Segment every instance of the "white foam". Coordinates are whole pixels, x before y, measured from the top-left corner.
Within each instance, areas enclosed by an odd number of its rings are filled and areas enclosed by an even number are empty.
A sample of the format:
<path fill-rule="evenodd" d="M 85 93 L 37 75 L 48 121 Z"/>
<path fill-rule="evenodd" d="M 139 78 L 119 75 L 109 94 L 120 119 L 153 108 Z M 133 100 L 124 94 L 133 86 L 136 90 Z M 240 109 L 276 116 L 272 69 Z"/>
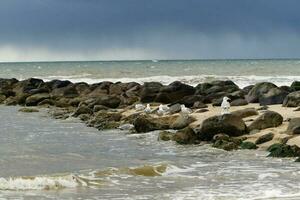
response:
<path fill-rule="evenodd" d="M 89 74 L 83 74 L 81 75 L 62 76 L 58 76 L 36 77 L 42 79 L 45 81 L 49 81 L 55 79 L 65 80 L 69 80 L 74 83 L 79 82 L 85 82 L 90 84 L 97 83 L 104 81 L 117 82 L 137 82 L 141 84 L 148 82 L 154 81 L 155 82 L 159 82 L 165 85 L 169 84 L 175 81 L 180 81 L 187 84 L 194 86 L 200 83 L 213 81 L 214 80 L 231 80 L 237 84 L 240 88 L 260 82 L 271 82 L 277 85 L 277 86 L 281 86 L 285 85 L 289 86 L 293 81 L 300 80 L 300 76 L 259 76 L 255 75 L 243 76 L 230 76 L 208 75 L 182 76 L 166 76 L 168 75 L 160 76 L 138 77 L 109 78 L 99 78 L 93 77 Z"/>
<path fill-rule="evenodd" d="M 24 177 L 14 178 L 0 178 L 0 190 L 36 190 L 55 189 L 70 188 L 74 188 L 79 186 L 82 184 L 72 175 L 67 175 L 69 176 L 48 177 L 41 177 L 43 176 L 38 177 L 22 178 Z"/>

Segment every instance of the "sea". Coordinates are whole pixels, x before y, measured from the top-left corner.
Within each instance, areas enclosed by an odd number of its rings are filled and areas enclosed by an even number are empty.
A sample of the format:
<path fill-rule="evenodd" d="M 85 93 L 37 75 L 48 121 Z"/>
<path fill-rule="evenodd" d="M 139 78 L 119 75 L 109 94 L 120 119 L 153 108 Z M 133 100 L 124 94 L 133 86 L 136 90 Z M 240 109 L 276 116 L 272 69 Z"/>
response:
<path fill-rule="evenodd" d="M 46 108 L 40 109 L 39 113 L 24 113 L 18 112 L 19 106 L 0 106 L 0 199 L 59 199 L 66 200 L 77 199 L 106 200 L 104 199 L 135 200 L 195 200 L 295 200 L 300 199 L 300 164 L 295 162 L 293 158 L 273 158 L 267 157 L 267 152 L 260 150 L 239 150 L 229 152 L 213 148 L 208 145 L 178 145 L 171 141 L 163 142 L 158 140 L 158 131 L 141 134 L 131 134 L 127 131 L 115 130 L 99 131 L 82 123 L 77 119 L 71 117 L 65 120 L 54 119 L 50 117 Z M 15 78 L 22 80 L 31 77 L 40 78 L 44 80 L 61 79 L 70 80 L 74 82 L 83 82 L 94 83 L 102 81 L 125 82 L 135 81 L 141 83 L 149 81 L 157 81 L 167 84 L 177 80 L 184 82 L 191 85 L 196 85 L 205 81 L 230 79 L 241 87 L 263 81 L 273 82 L 279 86 L 284 85 L 289 85 L 296 80 L 300 80 L 300 60 L 179 60 L 169 61 L 152 60 L 148 61 L 115 61 L 69 62 L 0 63 L 0 78 Z"/>

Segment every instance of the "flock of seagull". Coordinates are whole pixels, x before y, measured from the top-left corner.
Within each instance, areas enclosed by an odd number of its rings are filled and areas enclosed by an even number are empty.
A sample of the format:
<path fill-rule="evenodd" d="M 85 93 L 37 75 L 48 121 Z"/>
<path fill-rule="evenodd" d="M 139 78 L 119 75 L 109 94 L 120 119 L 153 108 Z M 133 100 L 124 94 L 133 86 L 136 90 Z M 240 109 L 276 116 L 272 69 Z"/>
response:
<path fill-rule="evenodd" d="M 146 104 L 146 106 L 142 104 L 136 104 L 135 106 L 135 110 L 141 112 L 145 112 L 143 113 L 150 114 L 152 113 L 156 110 L 151 108 L 150 104 Z M 221 105 L 221 113 L 222 115 L 229 114 L 230 104 L 228 101 L 231 100 L 227 97 L 224 97 L 222 102 Z M 156 112 L 157 115 L 162 116 L 170 113 L 170 107 L 167 105 L 160 104 L 157 111 Z M 184 117 L 186 117 L 193 112 L 190 108 L 187 108 L 183 103 L 180 107 L 181 112 L 179 113 Z M 118 127 L 121 130 L 130 130 L 134 128 L 134 125 L 130 124 L 124 124 Z"/>
<path fill-rule="evenodd" d="M 154 112 L 155 111 L 154 109 L 152 110 L 150 106 L 150 104 L 146 104 L 146 106 L 142 104 L 136 104 L 135 106 L 135 110 L 138 111 L 142 111 L 147 114 L 150 114 Z M 229 98 L 225 96 L 221 104 L 221 113 L 222 115 L 227 114 L 229 114 L 230 104 L 228 101 L 230 100 Z M 170 109 L 171 108 L 167 105 L 160 104 L 157 111 L 156 110 L 157 115 L 161 116 L 164 115 L 169 114 Z M 181 114 L 188 115 L 192 113 L 193 111 L 189 108 L 188 108 L 183 104 L 180 106 L 181 110 Z"/>

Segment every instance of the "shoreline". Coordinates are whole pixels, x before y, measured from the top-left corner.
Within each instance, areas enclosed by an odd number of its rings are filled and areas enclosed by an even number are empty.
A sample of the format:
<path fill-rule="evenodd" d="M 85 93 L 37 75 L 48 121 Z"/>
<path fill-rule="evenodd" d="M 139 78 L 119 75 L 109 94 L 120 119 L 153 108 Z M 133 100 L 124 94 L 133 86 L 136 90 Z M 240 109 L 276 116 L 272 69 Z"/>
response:
<path fill-rule="evenodd" d="M 300 105 L 300 82 L 295 81 L 291 86 L 278 87 L 271 83 L 265 82 L 241 88 L 231 81 L 215 81 L 207 83 L 200 83 L 195 87 L 176 81 L 168 85 L 163 85 L 158 82 L 147 82 L 142 85 L 134 82 L 124 83 L 101 82 L 96 84 L 78 83 L 72 83 L 68 81 L 55 80 L 46 82 L 40 79 L 33 78 L 20 81 L 16 79 L 0 79 L 0 104 L 26 106 L 19 111 L 28 112 L 34 112 L 36 107 L 48 107 L 52 116 L 61 119 L 65 119 L 71 115 L 80 119 L 88 125 L 100 130 L 118 128 L 139 133 L 160 130 L 159 140 L 173 140 L 180 144 L 192 144 L 211 143 L 214 147 L 226 150 L 247 149 L 260 149 L 270 151 L 270 155 L 276 157 L 300 157 L 300 111 L 295 111 Z M 223 96 L 227 96 L 232 99 L 231 103 L 230 114 L 222 115 L 220 106 Z M 137 111 L 134 105 L 139 104 L 145 105 L 149 103 L 153 112 L 147 114 L 143 110 Z M 159 104 L 169 105 L 169 113 L 161 115 L 157 114 Z M 180 105 L 184 105 L 193 110 L 190 115 L 181 114 Z"/>

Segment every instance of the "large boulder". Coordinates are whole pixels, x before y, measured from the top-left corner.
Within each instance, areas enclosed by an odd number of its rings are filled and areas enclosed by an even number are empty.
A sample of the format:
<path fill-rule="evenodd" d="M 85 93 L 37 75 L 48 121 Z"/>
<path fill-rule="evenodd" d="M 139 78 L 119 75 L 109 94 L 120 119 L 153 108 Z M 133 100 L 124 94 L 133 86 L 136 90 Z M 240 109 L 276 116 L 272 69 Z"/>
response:
<path fill-rule="evenodd" d="M 179 117 L 177 117 L 177 119 L 172 123 L 170 127 L 173 129 L 182 129 L 186 127 L 191 123 L 195 121 L 197 119 L 192 118 L 194 117 L 189 116 L 179 115 Z"/>
<path fill-rule="evenodd" d="M 250 103 L 259 103 L 262 105 L 281 104 L 288 93 L 284 90 L 281 89 L 274 84 L 272 83 L 267 82 L 263 82 L 261 83 L 257 83 L 249 92 L 246 96 L 246 100 Z"/>
<path fill-rule="evenodd" d="M 231 102 L 230 103 L 231 106 L 243 106 L 248 104 L 248 103 L 245 99 L 239 98 L 240 99 L 236 99 Z"/>
<path fill-rule="evenodd" d="M 19 81 L 16 79 L 4 79 L 0 78 L 0 94 L 5 96 L 6 97 L 14 96 L 15 94 L 15 92 L 13 92 L 13 88 L 14 84 L 15 84 Z"/>
<path fill-rule="evenodd" d="M 152 131 L 157 130 L 163 130 L 170 129 L 170 123 L 171 125 L 170 117 L 168 117 L 154 118 L 147 115 L 140 115 L 134 120 L 133 124 L 135 128 L 135 130 L 139 133 L 143 133 Z M 174 121 L 174 116 L 173 119 Z"/>
<path fill-rule="evenodd" d="M 198 136 L 197 135 L 192 128 L 188 127 L 184 128 L 185 129 L 180 130 L 173 135 L 172 140 L 177 142 L 179 144 L 184 144 L 182 145 L 189 144 L 198 144 L 199 142 Z"/>
<path fill-rule="evenodd" d="M 142 87 L 140 96 L 141 100 L 141 102 L 146 103 L 148 103 L 153 102 L 160 90 L 163 86 L 161 83 L 155 82 L 145 82 Z"/>
<path fill-rule="evenodd" d="M 180 100 L 186 96 L 194 95 L 195 91 L 196 91 L 194 87 L 180 82 L 179 81 L 175 81 L 167 86 L 164 86 L 162 87 L 154 100 L 155 102 L 168 103 L 173 103 L 179 100 Z M 189 98 L 191 99 L 186 99 L 186 101 L 192 101 L 196 99 L 194 98 Z M 192 103 L 193 104 L 195 101 Z"/>
<path fill-rule="evenodd" d="M 244 109 L 235 111 L 231 113 L 231 114 L 236 116 L 240 118 L 244 118 L 257 115 L 259 114 L 256 110 L 255 108 L 246 108 Z"/>
<path fill-rule="evenodd" d="M 299 91 L 300 89 L 300 81 L 294 81 L 291 85 L 291 89 L 294 91 Z"/>
<path fill-rule="evenodd" d="M 300 106 L 300 91 L 295 91 L 297 92 L 293 92 L 287 95 L 283 102 L 283 106 L 288 107 L 296 107 Z"/>
<path fill-rule="evenodd" d="M 197 85 L 196 88 L 196 94 L 204 95 L 221 92 L 231 93 L 236 91 L 240 90 L 239 88 L 233 81 L 229 80 L 222 81 L 220 80 L 216 80 L 218 81 L 214 81 L 207 83 L 202 83 Z"/>
<path fill-rule="evenodd" d="M 276 143 L 272 145 L 268 148 L 268 151 L 271 153 L 267 156 L 270 157 L 299 157 L 300 155 L 300 149 L 299 147 L 295 145 L 291 146 L 286 144 Z"/>
<path fill-rule="evenodd" d="M 52 90 L 50 94 L 50 95 L 53 99 L 64 98 L 74 98 L 79 96 L 79 94 L 76 88 L 76 85 L 75 85 L 71 83 L 64 87 L 57 87 Z"/>
<path fill-rule="evenodd" d="M 95 114 L 95 115 L 88 123 L 89 126 L 92 126 L 100 130 L 105 129 L 113 129 L 119 127 L 120 123 L 120 121 L 122 118 L 122 114 L 115 112 L 100 111 Z"/>
<path fill-rule="evenodd" d="M 36 93 L 37 92 L 32 93 L 32 90 L 38 89 L 38 88 L 42 87 L 44 83 L 43 80 L 39 79 L 31 78 L 29 79 L 28 79 L 21 81 L 18 82 L 13 85 L 13 92 L 14 92 L 16 97 L 15 98 L 18 104 L 24 104 L 27 97 L 31 95 Z"/>
<path fill-rule="evenodd" d="M 277 127 L 281 125 L 283 121 L 283 117 L 278 113 L 273 111 L 266 111 L 266 112 L 252 122 L 248 127 L 250 131 L 253 130 L 262 130 L 264 129 L 273 127 Z"/>
<path fill-rule="evenodd" d="M 73 115 L 74 117 L 78 117 L 78 116 L 83 114 L 87 114 L 91 115 L 93 112 L 94 111 L 87 106 L 85 105 L 81 105 L 83 106 L 79 106 L 75 111 Z"/>
<path fill-rule="evenodd" d="M 270 133 L 272 132 L 265 134 L 261 136 L 258 138 L 257 139 L 255 142 L 255 144 L 259 145 L 260 144 L 270 141 L 274 138 L 274 133 Z"/>
<path fill-rule="evenodd" d="M 51 88 L 51 90 L 59 88 L 66 87 L 71 84 L 72 84 L 70 81 L 66 80 L 51 80 L 53 81 L 46 82 L 45 85 L 50 88 Z"/>
<path fill-rule="evenodd" d="M 300 134 L 300 118 L 292 118 L 289 122 L 288 129 L 287 127 L 286 133 L 289 134 Z"/>
<path fill-rule="evenodd" d="M 271 88 L 270 90 L 259 97 L 259 101 L 260 105 L 269 105 L 278 104 L 282 104 L 285 98 L 289 93 L 288 91 L 278 88 Z"/>
<path fill-rule="evenodd" d="M 238 149 L 240 144 L 241 144 L 242 140 L 230 137 L 228 135 L 224 134 L 218 134 L 213 137 L 213 147 L 216 148 L 222 149 L 228 151 L 236 150 Z"/>
<path fill-rule="evenodd" d="M 182 104 L 183 104 L 187 107 L 193 107 L 196 102 L 200 102 L 199 103 L 203 101 L 204 100 L 203 96 L 199 95 L 188 95 L 190 96 L 186 96 L 177 101 L 177 103 Z"/>
<path fill-rule="evenodd" d="M 116 108 L 120 105 L 121 101 L 119 97 L 117 96 L 111 95 L 107 95 L 105 96 L 104 96 L 97 98 L 94 102 L 89 105 L 90 107 L 94 107 L 96 105 L 101 105 L 105 106 L 109 108 Z"/>
<path fill-rule="evenodd" d="M 238 86 L 233 82 L 229 80 L 223 81 L 217 80 L 219 81 L 214 81 L 207 83 L 202 83 L 197 85 L 195 94 L 204 96 L 204 98 L 203 102 L 206 103 L 215 103 L 215 105 L 220 105 L 221 101 L 224 96 L 227 96 L 233 99 L 243 98 L 243 93 L 240 93 L 240 90 Z"/>
<path fill-rule="evenodd" d="M 196 133 L 198 134 L 200 139 L 206 141 L 210 141 L 215 136 L 213 135 L 219 134 L 221 133 L 226 134 L 229 136 L 240 136 L 247 133 L 247 128 L 244 122 L 241 118 L 231 114 L 226 114 L 224 115 L 211 117 L 204 120 L 200 126 L 195 128 Z"/>
<path fill-rule="evenodd" d="M 39 94 L 35 94 L 30 96 L 26 98 L 25 105 L 28 106 L 35 106 L 42 101 L 46 99 L 49 99 L 50 97 L 51 96 L 47 93 L 37 93 Z"/>

